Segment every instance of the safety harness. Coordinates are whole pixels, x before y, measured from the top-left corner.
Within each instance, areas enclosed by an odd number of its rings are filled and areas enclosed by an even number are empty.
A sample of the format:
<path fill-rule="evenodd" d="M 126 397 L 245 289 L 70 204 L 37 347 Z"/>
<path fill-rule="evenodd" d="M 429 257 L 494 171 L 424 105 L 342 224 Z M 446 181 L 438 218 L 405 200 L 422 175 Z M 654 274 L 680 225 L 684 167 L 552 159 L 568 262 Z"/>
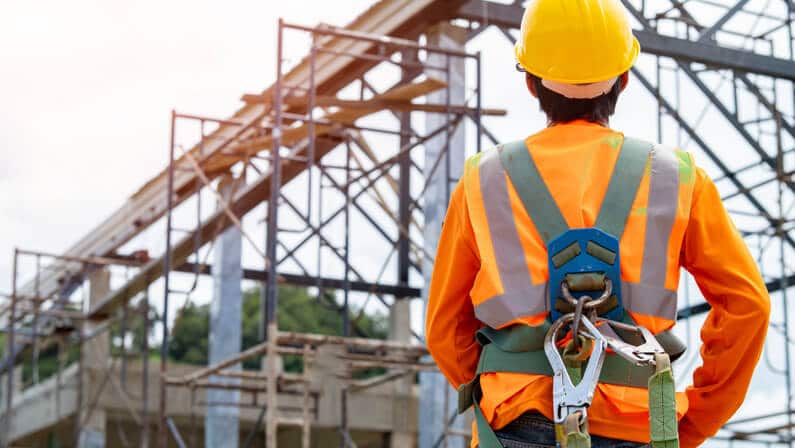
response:
<path fill-rule="evenodd" d="M 594 228 L 570 230 L 545 184 L 524 142 L 520 141 L 497 147 L 501 162 L 525 209 L 548 249 L 550 280 L 549 285 L 550 317 L 540 326 L 513 325 L 499 330 L 486 326 L 477 332 L 476 339 L 482 347 L 475 378 L 459 388 L 459 412 L 463 413 L 473 404 L 480 448 L 503 448 L 479 407 L 482 395 L 479 378 L 483 373 L 506 372 L 553 376 L 553 401 L 557 440 L 562 448 L 590 448 L 587 424 L 587 410 L 591 403 L 597 383 L 649 388 L 650 437 L 653 448 L 678 448 L 678 436 L 674 381 L 670 364 L 686 349 L 672 333 L 664 332 L 654 336 L 647 329 L 637 326 L 622 306 L 620 269 L 619 242 L 649 160 L 652 144 L 625 137 Z M 572 338 L 567 341 L 563 338 L 569 332 Z"/>

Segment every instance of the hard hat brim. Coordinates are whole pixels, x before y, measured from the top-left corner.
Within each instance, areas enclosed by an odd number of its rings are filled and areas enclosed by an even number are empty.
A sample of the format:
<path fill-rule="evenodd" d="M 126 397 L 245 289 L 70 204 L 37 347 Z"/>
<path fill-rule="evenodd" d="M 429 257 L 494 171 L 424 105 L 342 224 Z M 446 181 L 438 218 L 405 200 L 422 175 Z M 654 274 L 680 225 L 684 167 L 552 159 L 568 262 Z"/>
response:
<path fill-rule="evenodd" d="M 562 77 L 553 75 L 538 67 L 534 67 L 527 63 L 528 58 L 523 53 L 523 46 L 518 42 L 515 47 L 515 55 L 518 62 L 525 71 L 543 80 L 547 80 L 559 83 L 570 84 L 588 84 L 602 82 L 619 76 L 630 70 L 637 60 L 641 50 L 640 43 L 634 35 L 633 38 L 633 45 L 625 64 L 616 69 L 610 70 L 588 77 Z"/>

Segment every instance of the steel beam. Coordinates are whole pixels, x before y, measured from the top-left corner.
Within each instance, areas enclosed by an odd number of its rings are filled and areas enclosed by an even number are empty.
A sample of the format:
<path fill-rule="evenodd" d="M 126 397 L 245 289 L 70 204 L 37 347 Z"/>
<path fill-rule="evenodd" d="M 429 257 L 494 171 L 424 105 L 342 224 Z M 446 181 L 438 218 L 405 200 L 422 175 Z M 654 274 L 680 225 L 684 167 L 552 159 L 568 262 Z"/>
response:
<path fill-rule="evenodd" d="M 695 130 L 666 99 L 658 95 L 655 88 L 647 78 L 637 69 L 633 67 L 632 71 L 636 79 L 653 95 L 655 95 L 659 103 L 682 128 L 720 170 L 726 174 L 727 178 L 760 213 L 768 222 L 773 227 L 777 226 L 777 221 L 755 196 L 754 197 L 733 173 L 717 155 L 695 131 Z M 785 239 L 791 247 L 795 247 L 795 241 L 788 235 L 784 235 Z"/>
<path fill-rule="evenodd" d="M 659 56 L 669 57 L 685 61 L 702 63 L 714 67 L 730 69 L 795 81 L 795 62 L 787 60 L 719 46 L 713 44 L 693 41 L 661 35 L 647 30 L 635 30 L 635 34 L 639 41 L 643 52 Z M 520 5 L 501 4 L 483 0 L 471 0 L 459 9 L 457 17 L 468 20 L 487 23 L 505 28 L 519 29 L 524 10 Z"/>
<path fill-rule="evenodd" d="M 392 295 L 397 297 L 410 298 L 417 298 L 421 296 L 421 289 L 400 285 L 392 285 L 350 280 L 350 291 L 379 294 Z M 277 273 L 278 282 L 282 284 L 288 284 L 298 286 L 316 286 L 318 277 L 284 273 Z M 174 271 L 192 274 L 196 272 L 203 275 L 213 275 L 212 268 L 210 265 L 202 264 L 186 263 L 174 269 Z M 243 269 L 243 278 L 249 280 L 266 281 L 269 275 L 269 271 L 263 270 L 247 269 Z M 342 289 L 344 281 L 339 279 L 324 277 L 320 280 L 326 289 Z"/>
<path fill-rule="evenodd" d="M 710 27 L 702 32 L 699 36 L 698 42 L 708 42 L 715 34 L 718 31 L 747 4 L 750 0 L 740 0 L 731 8 L 718 20 Z"/>

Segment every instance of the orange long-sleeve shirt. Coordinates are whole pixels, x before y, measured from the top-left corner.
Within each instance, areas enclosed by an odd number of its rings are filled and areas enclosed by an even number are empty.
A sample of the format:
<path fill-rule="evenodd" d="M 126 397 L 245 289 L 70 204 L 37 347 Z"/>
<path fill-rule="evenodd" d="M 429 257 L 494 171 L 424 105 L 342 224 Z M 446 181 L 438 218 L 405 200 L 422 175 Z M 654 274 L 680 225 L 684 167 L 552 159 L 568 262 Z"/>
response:
<path fill-rule="evenodd" d="M 697 169 L 690 212 L 680 251 L 680 264 L 694 276 L 706 300 L 712 307 L 701 332 L 703 365 L 694 372 L 694 385 L 677 396 L 677 410 L 680 416 L 680 439 L 682 447 L 695 447 L 712 435 L 732 416 L 743 400 L 762 349 L 769 316 L 769 298 L 756 264 L 724 208 L 716 188 L 703 170 Z M 480 267 L 479 249 L 470 219 L 463 184 L 459 183 L 453 193 L 439 242 L 429 294 L 426 323 L 426 342 L 440 369 L 454 387 L 471 380 L 474 376 L 480 349 L 473 336 L 483 324 L 476 319 L 470 294 Z M 595 157 L 593 147 L 582 142 L 603 140 L 612 130 L 584 122 L 575 122 L 546 129 L 528 139 L 541 174 L 571 228 L 592 226 L 607 184 L 603 157 Z M 526 411 L 535 410 L 552 417 L 552 380 L 545 376 L 505 373 L 491 373 L 480 376 L 484 395 L 480 407 L 493 428 L 501 428 Z M 649 441 L 647 395 L 645 389 L 599 384 L 589 414 L 590 432 L 597 435 L 639 442 Z M 546 260 L 546 252 L 528 255 Z"/>

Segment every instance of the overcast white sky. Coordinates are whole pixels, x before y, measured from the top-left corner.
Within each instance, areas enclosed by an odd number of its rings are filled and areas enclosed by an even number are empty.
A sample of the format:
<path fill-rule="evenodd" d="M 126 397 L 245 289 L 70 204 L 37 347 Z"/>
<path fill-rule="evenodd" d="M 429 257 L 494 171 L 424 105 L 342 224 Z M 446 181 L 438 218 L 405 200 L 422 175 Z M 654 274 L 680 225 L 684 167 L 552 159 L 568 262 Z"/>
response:
<path fill-rule="evenodd" d="M 166 164 L 170 109 L 224 118 L 239 107 L 241 94 L 261 91 L 274 80 L 275 24 L 278 16 L 290 21 L 310 25 L 321 21 L 342 26 L 371 4 L 373 0 L 237 1 L 215 2 L 200 0 L 114 2 L 95 0 L 45 0 L 22 2 L 0 1 L 0 292 L 9 292 L 12 247 L 62 252 L 111 213 Z M 509 118 L 490 121 L 499 136 L 517 138 L 535 131 L 544 123 L 534 103 L 521 94 L 521 81 L 512 70 L 512 51 L 498 32 L 486 32 L 471 48 L 484 51 L 484 85 L 487 106 L 508 108 Z M 634 81 L 621 104 L 613 126 L 650 139 L 656 138 L 656 106 L 646 91 Z M 714 113 L 705 115 L 710 142 L 722 148 L 732 166 L 747 162 L 747 151 Z M 745 413 L 761 412 L 780 399 L 781 388 L 755 387 Z M 285 56 L 294 61 L 303 57 L 303 50 L 297 47 Z M 765 382 L 782 384 L 763 367 Z M 651 59 L 645 56 L 640 65 L 647 67 Z M 675 134 L 668 134 L 669 143 L 674 143 Z M 691 343 L 698 336 L 694 326 Z"/>

